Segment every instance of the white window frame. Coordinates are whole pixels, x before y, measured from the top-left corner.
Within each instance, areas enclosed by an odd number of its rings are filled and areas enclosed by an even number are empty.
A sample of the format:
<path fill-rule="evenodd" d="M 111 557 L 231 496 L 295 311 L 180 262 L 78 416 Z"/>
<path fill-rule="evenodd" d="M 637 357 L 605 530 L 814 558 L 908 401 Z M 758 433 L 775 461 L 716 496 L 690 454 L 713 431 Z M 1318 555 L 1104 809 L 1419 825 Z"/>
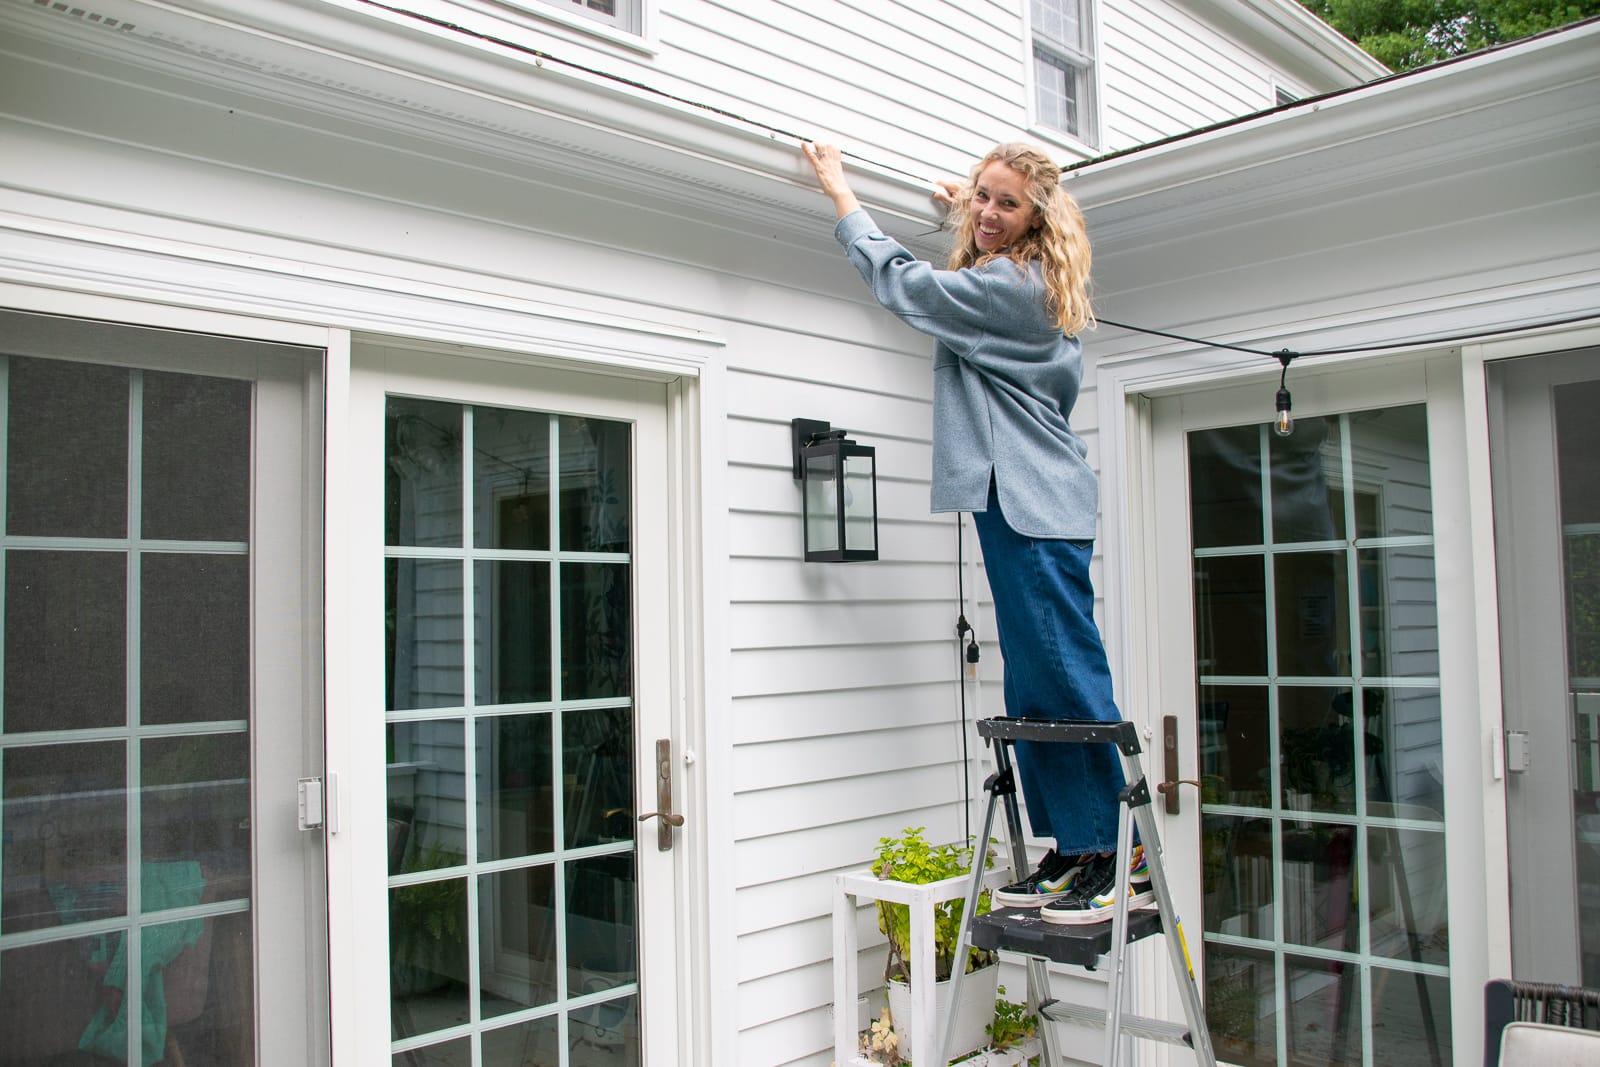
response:
<path fill-rule="evenodd" d="M 552 43 L 587 45 L 602 44 L 653 57 L 659 49 L 656 34 L 658 0 L 617 0 L 618 7 L 629 7 L 632 17 L 620 22 L 586 15 L 574 0 L 410 0 L 406 6 L 412 12 L 541 50 L 549 48 Z"/>
<path fill-rule="evenodd" d="M 1024 27 L 1024 49 L 1023 60 L 1030 130 L 1046 138 L 1094 150 L 1101 146 L 1101 83 L 1099 58 L 1100 38 L 1097 0 L 1074 0 L 1080 6 L 1080 20 L 1085 41 L 1083 47 L 1056 39 L 1035 30 L 1033 22 L 1033 0 L 1023 3 Z M 1081 91 L 1078 106 L 1079 130 L 1075 132 L 1046 124 L 1042 119 L 1039 98 L 1040 87 L 1036 69 L 1036 51 L 1077 68 Z"/>
<path fill-rule="evenodd" d="M 609 17 L 588 7 L 590 0 L 504 0 L 501 4 L 490 5 L 503 10 L 507 8 L 539 20 L 553 21 L 583 32 L 597 34 L 611 41 L 637 47 L 652 41 L 648 31 L 653 28 L 655 0 L 614 0 L 619 15 Z"/>

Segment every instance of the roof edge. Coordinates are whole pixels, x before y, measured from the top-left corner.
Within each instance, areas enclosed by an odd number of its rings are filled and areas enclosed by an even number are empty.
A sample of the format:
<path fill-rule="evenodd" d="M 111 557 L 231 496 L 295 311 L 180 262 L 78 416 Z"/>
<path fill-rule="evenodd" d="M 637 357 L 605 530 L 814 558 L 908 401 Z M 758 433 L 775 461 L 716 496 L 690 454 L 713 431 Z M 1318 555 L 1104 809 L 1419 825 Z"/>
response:
<path fill-rule="evenodd" d="M 1087 186 L 1113 180 L 1127 196 L 1153 183 L 1165 186 L 1185 180 L 1177 172 L 1191 170 L 1190 181 L 1215 173 L 1214 153 L 1198 147 L 1226 142 L 1232 168 L 1246 164 L 1252 154 L 1279 155 L 1293 148 L 1301 138 L 1327 139 L 1328 129 L 1306 130 L 1309 115 L 1327 116 L 1342 111 L 1372 116 L 1366 121 L 1380 125 L 1392 123 L 1395 115 L 1388 103 L 1397 91 L 1404 90 L 1407 110 L 1405 120 L 1412 123 L 1484 106 L 1564 81 L 1596 80 L 1600 74 L 1593 61 L 1594 47 L 1600 43 L 1600 16 L 1363 84 L 1333 91 L 1114 152 L 1063 167 L 1063 177 L 1081 200 Z M 1265 138 L 1254 153 L 1240 154 L 1238 140 L 1255 135 Z M 1127 167 L 1135 165 L 1149 174 L 1145 180 L 1130 184 Z M 1153 162 L 1171 157 L 1166 167 Z"/>
<path fill-rule="evenodd" d="M 1204 20 L 1256 41 L 1265 50 L 1320 79 L 1307 87 L 1317 92 L 1390 75 L 1390 69 L 1295 0 L 1175 0 Z"/>

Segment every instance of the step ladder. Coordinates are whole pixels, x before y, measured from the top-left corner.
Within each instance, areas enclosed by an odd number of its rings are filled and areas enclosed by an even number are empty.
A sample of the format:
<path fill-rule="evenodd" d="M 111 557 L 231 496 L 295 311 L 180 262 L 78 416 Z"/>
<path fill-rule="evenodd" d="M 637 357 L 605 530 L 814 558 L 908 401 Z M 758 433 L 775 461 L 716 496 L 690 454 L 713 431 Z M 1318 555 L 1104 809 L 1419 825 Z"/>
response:
<path fill-rule="evenodd" d="M 1039 1019 L 1044 1067 L 1059 1067 L 1064 1061 L 1051 1021 L 1106 1028 L 1104 1065 L 1113 1067 L 1122 1035 L 1191 1047 L 1201 1067 L 1215 1067 L 1215 1058 L 1180 921 L 1173 908 L 1150 804 L 1150 793 L 1139 761 L 1140 745 L 1133 723 L 1125 721 L 1050 720 L 1000 717 L 978 720 L 977 731 L 994 750 L 996 770 L 984 784 L 989 800 L 954 958 L 964 961 L 969 948 L 1017 952 L 1027 955 L 1027 1009 Z M 1030 871 L 1019 814 L 1010 745 L 1023 740 L 1035 743 L 1115 744 L 1122 761 L 1126 785 L 1119 793 L 1115 901 L 1109 921 L 1073 926 L 1044 922 L 1036 909 L 999 909 L 974 917 L 986 873 L 983 842 L 990 840 L 997 806 L 1004 804 L 1013 873 L 1020 879 Z M 1165 934 L 1168 958 L 1183 1001 L 1186 1025 L 1122 1013 L 1129 943 L 1157 934 Z M 1051 999 L 1047 961 L 1096 968 L 1109 955 L 1112 968 L 1106 1011 Z M 1145 851 L 1156 906 L 1128 911 L 1129 868 L 1135 824 Z M 952 967 L 951 1004 L 958 1004 L 964 967 Z M 948 1031 L 941 1027 L 936 1064 L 947 1065 Z"/>

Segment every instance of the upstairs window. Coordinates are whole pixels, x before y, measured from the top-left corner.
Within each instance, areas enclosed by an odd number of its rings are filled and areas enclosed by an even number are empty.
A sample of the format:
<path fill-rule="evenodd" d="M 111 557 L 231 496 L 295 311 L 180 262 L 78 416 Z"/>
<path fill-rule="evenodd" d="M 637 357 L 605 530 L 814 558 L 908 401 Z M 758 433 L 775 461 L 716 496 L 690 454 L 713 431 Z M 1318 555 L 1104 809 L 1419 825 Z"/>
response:
<path fill-rule="evenodd" d="M 1095 126 L 1095 47 L 1089 7 L 1092 0 L 1031 0 L 1031 28 L 1036 121 L 1040 125 L 1061 131 L 1086 144 L 1095 145 L 1098 135 Z"/>
<path fill-rule="evenodd" d="M 547 8 L 551 8 L 591 20 L 626 33 L 637 34 L 642 32 L 641 10 L 644 0 L 515 0 L 514 5 L 535 12 Z"/>

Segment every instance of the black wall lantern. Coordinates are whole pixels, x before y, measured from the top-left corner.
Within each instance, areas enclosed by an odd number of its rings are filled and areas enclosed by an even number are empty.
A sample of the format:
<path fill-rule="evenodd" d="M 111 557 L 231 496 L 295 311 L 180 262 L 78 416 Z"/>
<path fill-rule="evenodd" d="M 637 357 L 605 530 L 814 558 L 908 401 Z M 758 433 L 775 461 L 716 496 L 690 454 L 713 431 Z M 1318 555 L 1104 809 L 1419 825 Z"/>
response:
<path fill-rule="evenodd" d="M 878 560 L 875 458 L 875 448 L 856 444 L 825 421 L 795 418 L 791 425 L 794 478 L 802 483 L 803 499 L 804 558 L 808 562 L 850 562 Z"/>

